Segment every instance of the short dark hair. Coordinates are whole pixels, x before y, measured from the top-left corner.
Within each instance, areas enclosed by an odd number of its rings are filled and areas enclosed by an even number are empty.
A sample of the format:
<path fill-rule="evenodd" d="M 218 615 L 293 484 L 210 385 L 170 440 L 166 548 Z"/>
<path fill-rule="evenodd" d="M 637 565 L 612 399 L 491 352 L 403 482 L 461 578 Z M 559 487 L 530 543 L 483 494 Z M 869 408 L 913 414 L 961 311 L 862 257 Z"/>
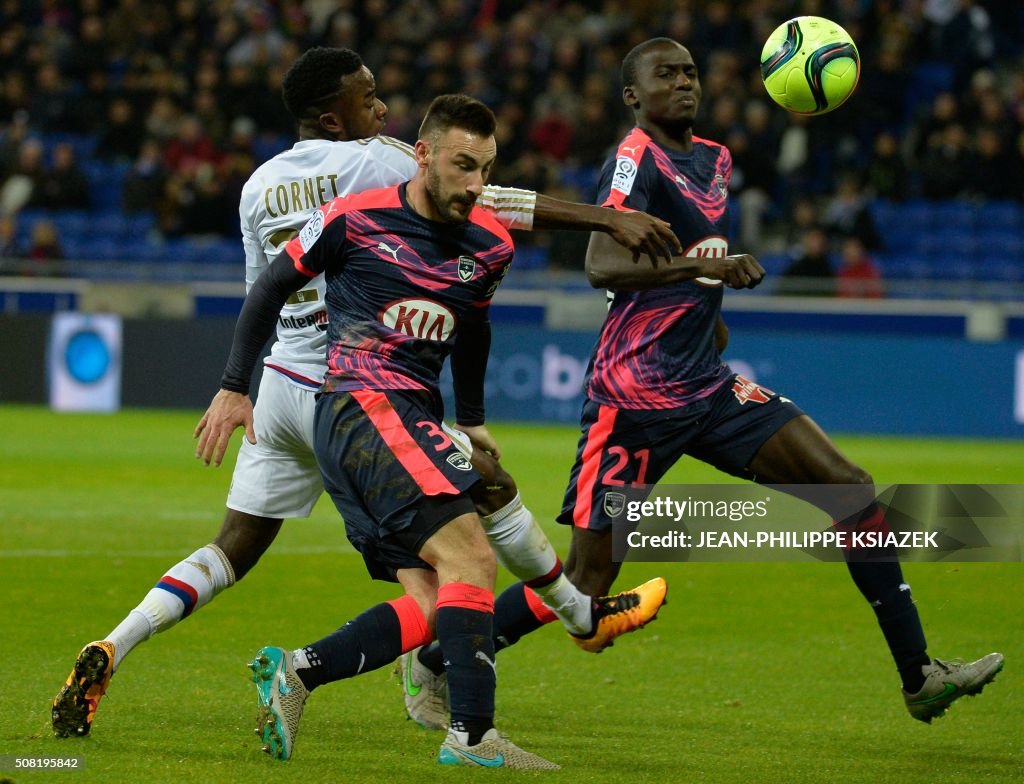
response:
<path fill-rule="evenodd" d="M 282 86 L 283 99 L 289 113 L 297 120 L 302 118 L 311 107 L 318 107 L 319 103 L 327 98 L 337 94 L 338 84 L 342 78 L 358 71 L 362 68 L 363 62 L 359 54 L 349 49 L 341 48 L 315 47 L 308 50 L 291 65 L 284 78 Z"/>
<path fill-rule="evenodd" d="M 634 47 L 624 58 L 621 67 L 621 77 L 623 87 L 631 86 L 635 84 L 637 76 L 637 67 L 640 57 L 651 49 L 661 45 L 668 44 L 676 46 L 682 46 L 676 41 L 666 37 L 657 37 L 643 42 Z"/>
<path fill-rule="evenodd" d="M 484 137 L 489 137 L 495 133 L 497 122 L 493 111 L 480 101 L 464 94 L 449 94 L 439 96 L 433 100 L 419 129 L 419 139 L 425 139 L 453 128 L 459 128 Z"/>

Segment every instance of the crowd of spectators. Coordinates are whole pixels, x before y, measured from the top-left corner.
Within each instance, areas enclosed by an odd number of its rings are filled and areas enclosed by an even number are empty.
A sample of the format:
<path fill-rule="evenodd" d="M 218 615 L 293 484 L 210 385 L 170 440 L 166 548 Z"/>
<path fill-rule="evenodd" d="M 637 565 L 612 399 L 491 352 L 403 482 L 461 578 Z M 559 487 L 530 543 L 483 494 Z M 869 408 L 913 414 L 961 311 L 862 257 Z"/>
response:
<path fill-rule="evenodd" d="M 411 142 L 429 99 L 442 92 L 465 91 L 487 102 L 499 115 L 499 162 L 494 181 L 585 199 L 592 197 L 598 167 L 632 120 L 621 101 L 618 68 L 624 52 L 649 36 L 666 35 L 688 45 L 701 68 L 704 95 L 696 133 L 727 144 L 733 152 L 737 248 L 758 253 L 774 240 L 801 246 L 800 226 L 825 232 L 827 251 L 852 235 L 867 253 L 884 247 L 884 239 L 864 218 L 867 199 L 1023 199 L 1024 184 L 1024 3 L 977 0 L 411 0 L 179 0 L 162 4 L 134 0 L 0 0 L 0 212 L 11 216 L 23 208 L 90 207 L 90 186 L 71 145 L 45 141 L 72 133 L 92 138 L 91 157 L 121 166 L 124 211 L 154 211 L 163 235 L 237 235 L 237 202 L 242 184 L 259 161 L 292 143 L 294 130 L 279 96 L 287 65 L 311 45 L 348 46 L 362 53 L 390 110 L 387 133 Z M 781 21 L 801 13 L 828 16 L 843 25 L 858 43 L 863 68 L 858 91 L 839 111 L 813 119 L 793 116 L 768 101 L 759 76 L 760 45 Z M 552 252 L 553 265 L 580 266 L 580 253 Z"/>

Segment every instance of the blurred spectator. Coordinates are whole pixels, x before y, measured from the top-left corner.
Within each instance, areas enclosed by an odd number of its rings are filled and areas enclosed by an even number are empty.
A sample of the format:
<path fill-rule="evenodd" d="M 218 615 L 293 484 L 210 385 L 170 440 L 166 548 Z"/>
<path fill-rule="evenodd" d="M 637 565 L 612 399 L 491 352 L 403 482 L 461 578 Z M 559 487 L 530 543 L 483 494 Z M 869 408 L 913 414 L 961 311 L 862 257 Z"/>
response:
<path fill-rule="evenodd" d="M 797 296 L 832 296 L 835 292 L 835 278 L 829 255 L 829 236 L 822 227 L 813 227 L 803 236 L 802 251 L 785 270 L 777 285 L 776 291 L 781 294 Z"/>
<path fill-rule="evenodd" d="M 907 196 L 909 188 L 909 176 L 907 167 L 901 155 L 896 137 L 892 133 L 884 132 L 875 137 L 873 154 L 867 169 L 867 190 L 875 198 L 897 201 L 903 201 Z"/>
<path fill-rule="evenodd" d="M 191 174 L 200 164 L 213 164 L 218 162 L 221 156 L 214 144 L 204 130 L 197 117 L 193 115 L 185 115 L 180 121 L 174 138 L 166 146 L 164 153 L 164 162 L 171 174 Z"/>
<path fill-rule="evenodd" d="M 733 148 L 731 194 L 739 221 L 739 243 L 754 251 L 800 241 L 814 216 L 792 229 L 793 201 L 836 193 L 822 218 L 840 237 L 852 232 L 872 249 L 876 243 L 850 215 L 841 171 L 858 171 L 863 199 L 1024 198 L 1024 16 L 1016 3 L 979 0 L 808 0 L 664 2 L 506 0 L 482 3 L 465 0 L 309 0 L 143 3 L 138 0 L 20 3 L 3 1 L 0 32 L 0 207 L 30 205 L 37 171 L 22 158 L 25 140 L 36 134 L 49 150 L 66 133 L 89 134 L 98 159 L 134 162 L 125 182 L 125 209 L 163 209 L 162 225 L 180 232 L 222 230 L 197 204 L 220 214 L 244 166 L 254 166 L 293 137 L 294 127 L 279 97 L 282 75 L 295 56 L 310 45 L 351 46 L 362 54 L 392 112 L 385 132 L 411 142 L 432 93 L 464 89 L 489 103 L 499 117 L 500 181 L 548 189 L 565 180 L 582 185 L 632 123 L 620 96 L 619 67 L 625 51 L 649 37 L 668 34 L 690 47 L 702 73 L 701 135 Z M 780 20 L 799 13 L 835 17 L 858 41 L 862 63 L 861 84 L 848 105 L 821 118 L 796 116 L 766 102 L 757 55 L 760 45 Z M 143 139 L 153 140 L 154 148 L 141 152 Z M 158 159 L 175 171 L 169 180 Z"/>
<path fill-rule="evenodd" d="M 1005 147 L 1003 134 L 991 127 L 983 127 L 977 133 L 975 140 L 975 152 L 969 166 L 973 175 L 966 191 L 971 195 L 985 199 L 998 200 L 1012 198 L 1016 192 L 1015 172 L 1014 162 Z"/>
<path fill-rule="evenodd" d="M 838 297 L 859 298 L 881 298 L 884 294 L 880 269 L 873 259 L 869 256 L 862 242 L 856 237 L 850 236 L 843 241 L 841 247 L 841 263 L 836 275 L 836 292 Z"/>
<path fill-rule="evenodd" d="M 167 202 L 162 228 L 170 235 L 209 236 L 226 236 L 235 234 L 238 230 L 238 195 L 228 187 L 228 183 L 220 176 L 212 163 L 202 161 L 187 174 L 180 174 L 169 179 L 166 190 Z"/>
<path fill-rule="evenodd" d="M 130 172 L 125 177 L 123 193 L 123 206 L 126 212 L 135 212 L 156 211 L 160 210 L 167 179 L 167 172 L 163 162 L 162 150 L 158 142 L 149 138 L 143 144 Z"/>
<path fill-rule="evenodd" d="M 55 276 L 62 274 L 64 254 L 56 227 L 52 221 L 46 220 L 39 220 L 34 223 L 31 230 L 31 240 L 27 255 L 32 264 L 33 274 Z"/>
<path fill-rule="evenodd" d="M 502 168 L 501 178 L 502 184 L 512 187 L 523 188 L 540 192 L 545 192 L 556 182 L 557 176 L 553 168 L 539 152 L 526 151 L 509 166 Z"/>
<path fill-rule="evenodd" d="M 870 212 L 867 207 L 867 199 L 860 186 L 859 176 L 847 173 L 841 176 L 836 192 L 825 207 L 823 221 L 831 233 L 840 237 L 856 236 L 867 249 L 876 250 L 883 246 Z"/>
<path fill-rule="evenodd" d="M 24 256 L 24 248 L 22 247 L 18 237 L 18 225 L 16 216 L 6 214 L 0 216 L 0 258 L 20 258 Z"/>
<path fill-rule="evenodd" d="M 113 160 L 133 160 L 138 153 L 143 132 L 130 101 L 123 97 L 118 97 L 112 101 L 107 111 L 107 120 L 104 131 L 100 134 L 94 153 L 97 158 Z"/>
<path fill-rule="evenodd" d="M 919 163 L 926 157 L 930 148 L 942 135 L 948 127 L 959 122 L 959 105 L 955 96 L 949 92 L 941 92 L 935 98 L 930 109 L 919 114 L 909 131 L 910 147 L 915 160 Z"/>
<path fill-rule="evenodd" d="M 967 131 L 958 123 L 953 123 L 930 137 L 927 150 L 921 164 L 922 188 L 924 197 L 932 199 L 948 199 L 956 197 L 965 191 L 970 170 L 970 155 Z"/>
<path fill-rule="evenodd" d="M 248 29 L 228 50 L 225 59 L 229 66 L 242 66 L 248 68 L 263 68 L 276 58 L 286 41 L 284 35 L 272 25 L 273 20 L 269 8 L 259 3 L 250 3 L 246 13 L 246 22 Z"/>
<path fill-rule="evenodd" d="M 808 196 L 801 196 L 795 202 L 790 210 L 787 223 L 788 231 L 786 239 L 787 251 L 792 256 L 798 256 L 802 251 L 805 235 L 820 224 L 820 217 L 817 202 Z"/>
<path fill-rule="evenodd" d="M 20 144 L 15 165 L 0 187 L 0 213 L 14 213 L 27 206 L 35 206 L 35 202 L 39 197 L 38 188 L 44 176 L 44 147 L 38 139 L 28 138 Z"/>
<path fill-rule="evenodd" d="M 536 118 L 529 128 L 529 139 L 535 148 L 554 161 L 563 162 L 568 158 L 571 149 L 574 130 L 572 122 L 559 104 L 553 99 L 539 101 L 540 107 Z"/>
<path fill-rule="evenodd" d="M 34 205 L 48 209 L 87 209 L 90 203 L 89 183 L 85 174 L 79 166 L 75 156 L 75 149 L 70 143 L 60 143 L 54 148 L 52 165 L 44 172 L 32 200 Z"/>
<path fill-rule="evenodd" d="M 33 125 L 37 130 L 44 132 L 58 132 L 77 127 L 75 99 L 56 64 L 52 62 L 46 62 L 37 70 L 30 106 Z"/>

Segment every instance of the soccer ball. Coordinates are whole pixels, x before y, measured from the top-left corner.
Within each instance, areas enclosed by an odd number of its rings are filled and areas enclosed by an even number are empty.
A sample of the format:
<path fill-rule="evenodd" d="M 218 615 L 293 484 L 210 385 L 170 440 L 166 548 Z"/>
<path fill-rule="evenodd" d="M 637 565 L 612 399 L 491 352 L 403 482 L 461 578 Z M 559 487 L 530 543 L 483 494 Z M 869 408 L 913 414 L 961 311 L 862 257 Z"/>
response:
<path fill-rule="evenodd" d="M 806 115 L 820 115 L 834 110 L 847 100 L 857 85 L 860 73 L 860 60 L 858 51 L 851 37 L 843 28 L 831 20 L 814 16 L 801 16 L 789 20 L 774 30 L 764 45 L 760 59 L 762 76 L 767 92 L 774 101 L 791 112 Z"/>

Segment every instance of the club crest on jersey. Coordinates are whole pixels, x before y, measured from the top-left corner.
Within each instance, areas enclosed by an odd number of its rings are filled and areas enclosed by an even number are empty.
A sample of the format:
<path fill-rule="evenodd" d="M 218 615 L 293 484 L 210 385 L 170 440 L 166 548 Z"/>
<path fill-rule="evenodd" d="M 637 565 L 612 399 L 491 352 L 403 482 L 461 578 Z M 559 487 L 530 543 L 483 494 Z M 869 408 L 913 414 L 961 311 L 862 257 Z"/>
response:
<path fill-rule="evenodd" d="M 455 468 L 462 471 L 469 471 L 472 467 L 470 460 L 463 453 L 455 451 L 447 456 L 446 461 Z"/>
<path fill-rule="evenodd" d="M 426 299 L 410 298 L 391 302 L 380 311 L 378 318 L 382 323 L 396 331 L 415 338 L 439 341 L 446 341 L 456 327 L 456 315 L 441 303 Z"/>
<path fill-rule="evenodd" d="M 473 277 L 476 267 L 476 261 L 474 257 L 470 256 L 460 256 L 458 260 L 458 274 L 460 279 L 464 282 L 469 282 Z"/>
<path fill-rule="evenodd" d="M 309 250 L 321 235 L 324 227 L 324 218 L 323 213 L 318 210 L 314 212 L 299 234 L 299 241 L 304 253 L 309 251 Z"/>
<path fill-rule="evenodd" d="M 714 177 L 714 181 L 722 198 L 726 198 L 727 194 L 727 187 L 724 176 L 720 174 L 716 174 Z"/>
<path fill-rule="evenodd" d="M 735 396 L 741 405 L 747 403 L 748 401 L 761 404 L 768 402 L 775 393 L 768 389 L 759 385 L 755 382 L 749 380 L 743 376 L 737 374 L 733 386 L 733 391 Z"/>
<path fill-rule="evenodd" d="M 637 174 L 637 167 L 633 160 L 625 156 L 621 156 L 616 159 L 615 168 L 612 180 L 612 189 L 627 194 L 631 191 L 632 186 Z"/>
<path fill-rule="evenodd" d="M 603 502 L 603 508 L 606 515 L 612 518 L 618 517 L 624 511 L 626 499 L 624 494 L 619 492 L 609 492 L 605 494 Z"/>

